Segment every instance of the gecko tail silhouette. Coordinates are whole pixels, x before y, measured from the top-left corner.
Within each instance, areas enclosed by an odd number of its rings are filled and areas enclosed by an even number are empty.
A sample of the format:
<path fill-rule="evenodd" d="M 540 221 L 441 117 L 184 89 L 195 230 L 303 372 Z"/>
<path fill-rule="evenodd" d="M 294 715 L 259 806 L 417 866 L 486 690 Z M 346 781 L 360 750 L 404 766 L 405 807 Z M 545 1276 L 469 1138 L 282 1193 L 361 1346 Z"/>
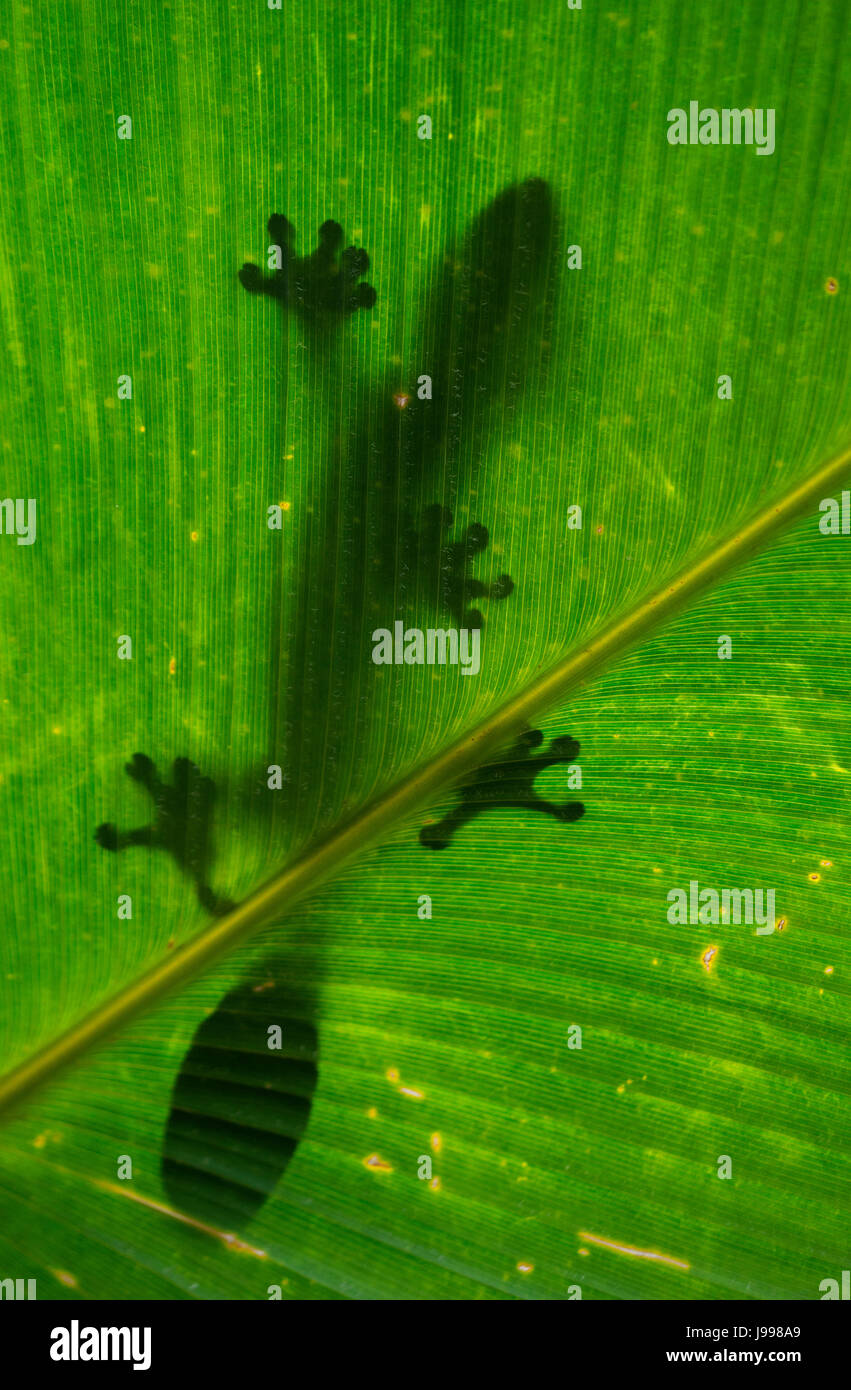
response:
<path fill-rule="evenodd" d="M 272 978 L 259 985 L 242 984 L 228 993 L 211 1015 L 201 1022 L 184 1057 L 172 1093 L 161 1164 L 162 1182 L 170 1201 L 180 1210 L 211 1226 L 238 1231 L 253 1218 L 275 1190 L 297 1150 L 308 1123 L 318 1077 L 319 1047 L 315 1018 L 316 1001 L 292 977 L 293 962 L 269 961 Z M 290 984 L 277 981 L 283 972 Z"/>

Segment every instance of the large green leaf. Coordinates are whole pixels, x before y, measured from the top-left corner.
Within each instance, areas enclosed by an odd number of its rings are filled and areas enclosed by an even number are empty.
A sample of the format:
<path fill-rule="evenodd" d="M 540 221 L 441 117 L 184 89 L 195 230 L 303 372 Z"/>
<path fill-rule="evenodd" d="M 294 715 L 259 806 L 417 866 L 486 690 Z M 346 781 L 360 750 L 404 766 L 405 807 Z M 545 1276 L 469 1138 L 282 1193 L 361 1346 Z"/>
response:
<path fill-rule="evenodd" d="M 818 532 L 817 501 L 842 487 L 851 416 L 846 280 L 849 59 L 845 5 L 720 4 L 693 16 L 672 2 L 530 15 L 525 4 L 255 8 L 106 6 L 91 0 L 58 13 L 13 4 L 3 48 L 3 143 L 10 193 L 3 210 L 3 496 L 38 498 L 38 540 L 27 548 L 0 536 L 6 609 L 0 826 L 9 928 L 0 940 L 4 1071 L 1 1271 L 42 1276 L 42 1297 L 207 1297 L 365 1297 L 594 1297 L 814 1297 L 847 1251 L 846 1000 L 841 640 L 847 591 L 846 541 Z M 483 671 L 373 666 L 370 633 L 398 617 L 434 626 L 440 576 L 412 573 L 406 535 L 433 503 L 491 535 L 472 575 L 516 583 L 504 602 L 484 601 Z M 547 737 L 580 739 L 586 815 L 573 825 L 525 808 L 481 813 L 439 854 L 420 844 L 418 807 L 535 720 Z M 161 769 L 187 755 L 217 784 L 211 884 L 242 907 L 210 926 L 191 881 L 163 852 L 106 855 L 92 839 L 97 824 L 143 825 L 151 809 L 122 766 L 139 749 Z M 287 213 L 303 256 L 329 216 L 369 253 L 377 306 L 325 328 L 244 293 L 235 274 L 244 261 L 263 262 L 269 213 Z M 251 1065 L 245 1140 L 206 1159 L 259 1201 L 242 1223 L 204 1192 L 203 1147 L 169 1117 L 176 1096 L 207 1121 Z M 687 882 L 775 886 L 783 931 L 669 925 L 666 893 Z M 670 147 L 665 114 L 691 101 L 777 108 L 777 149 Z M 278 1004 L 286 1041 L 281 1177 L 265 1166 L 278 1112 L 263 1102 L 266 1028 Z M 191 1174 L 177 1201 L 162 1162 L 177 1156 Z M 563 770 L 536 778 L 538 796 L 564 801 Z M 437 387 L 430 410 L 413 395 L 423 372 Z M 272 502 L 287 502 L 282 532 L 265 525 Z M 275 762 L 288 777 L 280 794 L 261 775 Z M 133 636 L 133 662 L 117 660 L 118 635 Z M 733 660 L 718 661 L 718 635 L 732 635 Z M 416 138 L 420 113 L 433 117 L 432 141 Z M 121 374 L 133 376 L 133 400 L 116 397 Z M 117 1178 L 119 1155 L 133 1157 L 133 1180 Z M 118 894 L 132 897 L 133 919 L 117 918 Z M 425 1154 L 439 1182 L 417 1178 Z"/>

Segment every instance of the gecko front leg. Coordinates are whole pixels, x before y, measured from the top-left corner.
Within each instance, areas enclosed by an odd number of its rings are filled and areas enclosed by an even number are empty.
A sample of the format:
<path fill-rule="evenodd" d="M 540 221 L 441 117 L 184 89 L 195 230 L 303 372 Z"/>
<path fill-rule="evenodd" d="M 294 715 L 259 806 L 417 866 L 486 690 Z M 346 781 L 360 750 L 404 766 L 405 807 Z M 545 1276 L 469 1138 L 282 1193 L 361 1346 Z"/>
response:
<path fill-rule="evenodd" d="M 125 768 L 128 775 L 148 792 L 154 804 L 153 824 L 122 832 L 109 822 L 96 827 L 95 840 L 105 850 L 116 852 L 131 847 L 161 848 L 172 855 L 183 872 L 194 881 L 200 904 L 215 915 L 222 915 L 232 909 L 233 903 L 215 893 L 206 881 L 212 856 L 211 835 L 215 786 L 210 778 L 202 776 L 197 766 L 185 757 L 175 759 L 172 770 L 173 784 L 169 785 L 160 778 L 152 759 L 138 752 Z"/>
<path fill-rule="evenodd" d="M 309 255 L 299 259 L 294 252 L 295 228 L 282 214 L 272 214 L 267 225 L 271 241 L 270 252 L 276 252 L 281 264 L 267 277 L 256 264 L 246 263 L 239 272 L 240 283 L 251 293 L 266 295 L 297 311 L 305 320 L 328 322 L 348 316 L 360 308 L 369 309 L 376 303 L 376 291 L 371 285 L 356 283 L 369 267 L 369 258 L 365 250 L 351 246 L 341 252 L 344 236 L 342 226 L 334 220 L 327 220 L 319 229 L 317 248 Z"/>

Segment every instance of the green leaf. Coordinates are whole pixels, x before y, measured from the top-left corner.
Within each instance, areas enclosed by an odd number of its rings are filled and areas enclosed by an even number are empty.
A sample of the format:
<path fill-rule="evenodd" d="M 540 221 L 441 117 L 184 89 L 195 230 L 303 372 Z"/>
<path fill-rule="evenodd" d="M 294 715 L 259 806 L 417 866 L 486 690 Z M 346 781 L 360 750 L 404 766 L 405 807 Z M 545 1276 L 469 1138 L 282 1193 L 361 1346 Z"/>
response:
<path fill-rule="evenodd" d="M 721 5 L 693 18 L 672 2 L 605 13 L 433 3 L 404 16 L 394 7 L 148 10 L 88 3 L 35 17 L 16 2 L 1 55 L 9 197 L 3 212 L 3 496 L 38 499 L 36 544 L 1 537 L 6 622 L 0 834 L 10 930 L 2 935 L 4 1148 L 0 1172 L 0 1273 L 39 1278 L 41 1297 L 236 1297 L 482 1297 L 815 1298 L 847 1251 L 847 1002 L 842 633 L 848 578 L 842 538 L 821 535 L 816 511 L 851 475 L 846 276 L 849 60 L 845 6 Z M 503 811 L 482 806 L 437 854 L 419 836 L 465 796 L 448 791 L 528 727 L 581 742 L 583 819 L 567 825 L 527 801 L 566 802 L 563 769 L 542 770 Z M 302 259 L 329 218 L 368 253 L 377 300 L 336 323 L 316 261 L 290 307 L 246 295 L 236 273 L 246 261 L 264 265 L 268 215 L 286 214 Z M 473 606 L 482 611 L 482 670 L 374 665 L 374 629 L 462 625 Z M 783 930 L 671 925 L 666 893 L 687 883 L 774 886 Z M 777 109 L 777 150 L 669 146 L 666 112 L 690 102 Z M 104 852 L 93 833 L 106 822 L 124 834 L 150 823 L 172 850 Z M 122 770 L 137 751 L 152 759 L 151 797 Z M 270 1089 L 265 1029 L 279 1023 L 285 1040 Z M 434 506 L 454 515 L 438 543 L 427 531 Z M 415 395 L 423 373 L 434 380 L 432 407 Z M 733 660 L 718 661 L 718 635 L 732 635 Z M 419 114 L 432 115 L 433 140 L 416 138 Z"/>

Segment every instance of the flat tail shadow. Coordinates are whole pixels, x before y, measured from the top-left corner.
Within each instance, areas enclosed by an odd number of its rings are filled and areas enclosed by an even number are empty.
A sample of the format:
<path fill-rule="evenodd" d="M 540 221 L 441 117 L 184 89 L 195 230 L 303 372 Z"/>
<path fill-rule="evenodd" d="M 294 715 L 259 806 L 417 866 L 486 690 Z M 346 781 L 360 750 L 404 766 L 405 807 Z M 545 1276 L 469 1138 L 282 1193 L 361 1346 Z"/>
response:
<path fill-rule="evenodd" d="M 283 972 L 270 962 L 269 981 L 238 986 L 198 1028 L 174 1085 L 163 1150 L 161 1170 L 163 1186 L 174 1207 L 201 1222 L 228 1231 L 242 1229 L 264 1205 L 284 1175 L 308 1125 L 318 1074 L 319 1053 L 315 1001 L 305 990 L 289 988 L 276 978 Z M 293 957 L 288 961 L 287 972 L 304 959 Z"/>

